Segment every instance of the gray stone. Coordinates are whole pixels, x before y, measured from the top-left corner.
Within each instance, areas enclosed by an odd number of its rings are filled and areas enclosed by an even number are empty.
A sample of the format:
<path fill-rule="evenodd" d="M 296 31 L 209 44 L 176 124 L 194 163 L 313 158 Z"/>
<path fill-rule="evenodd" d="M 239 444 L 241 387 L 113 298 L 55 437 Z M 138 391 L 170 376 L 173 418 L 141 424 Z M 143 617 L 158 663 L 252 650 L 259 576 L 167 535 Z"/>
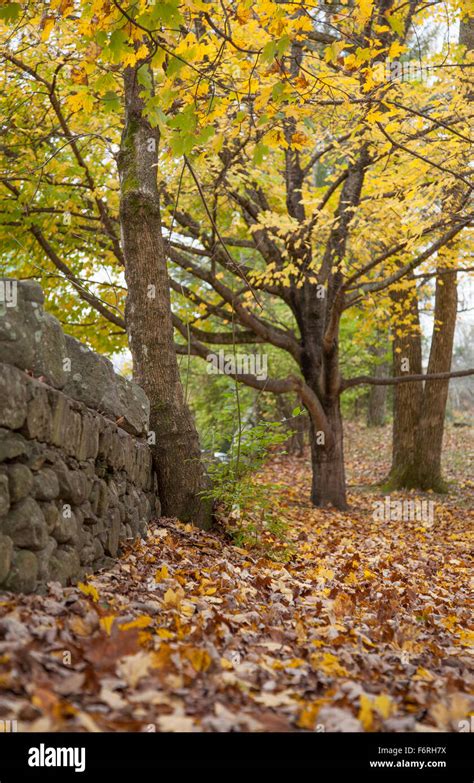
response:
<path fill-rule="evenodd" d="M 15 503 L 21 500 L 31 494 L 33 487 L 33 475 L 28 467 L 21 463 L 14 463 L 7 466 L 7 470 L 10 498 L 11 502 Z"/>
<path fill-rule="evenodd" d="M 35 332 L 39 330 L 38 322 L 34 315 L 34 310 L 31 304 L 23 300 L 18 295 L 16 307 L 9 307 L 1 306 L 0 311 L 0 361 L 13 365 L 22 370 L 32 370 L 35 350 Z"/>
<path fill-rule="evenodd" d="M 50 442 L 52 434 L 52 418 L 47 387 L 37 382 L 30 382 L 29 389 L 30 398 L 27 405 L 27 415 L 23 430 L 26 436 L 30 439 L 37 439 L 43 442 Z"/>
<path fill-rule="evenodd" d="M 55 503 L 51 502 L 46 503 L 39 503 L 44 516 L 47 528 L 48 534 L 52 535 L 51 534 L 54 529 L 58 524 L 60 520 L 60 511 Z"/>
<path fill-rule="evenodd" d="M 39 293 L 37 285 L 29 281 L 17 281 L 17 306 L 4 308 L 0 315 L 0 359 L 23 370 L 30 370 L 36 377 L 43 376 L 49 384 L 60 388 L 65 382 L 63 363 L 65 355 L 65 340 L 60 324 L 55 318 L 43 310 L 43 295 Z"/>
<path fill-rule="evenodd" d="M 36 352 L 33 368 L 36 376 L 44 376 L 48 383 L 54 387 L 60 389 L 65 385 L 68 375 L 64 368 L 65 367 L 64 360 L 66 357 L 66 343 L 64 333 L 58 320 L 48 313 L 44 313 L 41 322 L 41 342 L 39 348 Z"/>
<path fill-rule="evenodd" d="M 7 475 L 3 473 L 0 473 L 0 517 L 5 515 L 8 511 L 10 507 L 10 501 L 9 484 Z"/>
<path fill-rule="evenodd" d="M 26 375 L 15 367 L 7 364 L 0 364 L 0 427 L 6 427 L 10 429 L 19 429 L 23 424 L 25 420 L 27 409 Z"/>
<path fill-rule="evenodd" d="M 22 297 L 25 301 L 34 302 L 42 305 L 44 302 L 44 294 L 41 285 L 37 282 L 33 280 L 18 281 L 19 289 Z"/>
<path fill-rule="evenodd" d="M 50 581 L 50 565 L 51 559 L 57 548 L 58 544 L 54 538 L 49 537 L 46 544 L 45 548 L 37 552 L 36 553 L 38 564 L 38 580 L 43 583 Z"/>
<path fill-rule="evenodd" d="M 34 591 L 37 585 L 38 569 L 38 562 L 34 553 L 30 551 L 18 551 L 13 554 L 11 569 L 5 583 L 6 589 L 16 592 L 20 592 L 29 593 Z"/>
<path fill-rule="evenodd" d="M 30 441 L 28 444 L 28 454 L 27 465 L 31 470 L 36 471 L 43 467 L 46 463 L 50 463 L 54 462 L 52 450 L 46 448 L 45 444 L 42 444 L 35 441 Z"/>
<path fill-rule="evenodd" d="M 114 416 L 118 398 L 116 390 L 115 375 L 112 363 L 105 357 L 97 354 L 71 336 L 66 335 L 66 349 L 67 355 L 71 360 L 71 371 L 63 391 L 68 395 L 82 402 L 89 407 L 104 413 Z"/>
<path fill-rule="evenodd" d="M 117 509 L 115 509 L 109 513 L 107 537 L 105 548 L 105 552 L 113 557 L 117 557 L 120 535 L 120 516 Z"/>
<path fill-rule="evenodd" d="M 13 542 L 11 538 L 4 535 L 0 535 L 0 585 L 6 579 L 10 569 L 13 552 Z"/>
<path fill-rule="evenodd" d="M 17 547 L 28 548 L 34 550 L 41 550 L 46 544 L 48 533 L 46 523 L 43 513 L 39 505 L 32 498 L 28 497 L 15 505 L 1 523 L 2 532 L 11 537 Z"/>
<path fill-rule="evenodd" d="M 107 513 L 109 506 L 109 493 L 108 488 L 106 483 L 103 479 L 99 479 L 99 494 L 97 508 L 97 514 L 101 517 L 105 517 Z"/>
<path fill-rule="evenodd" d="M 43 589 L 49 578 L 68 584 L 87 570 L 110 565 L 118 554 L 121 538 L 131 538 L 144 531 L 155 506 L 153 492 L 156 483 L 150 449 L 142 437 L 148 430 L 149 406 L 146 396 L 139 387 L 114 372 L 111 362 L 70 337 L 64 337 L 58 321 L 44 311 L 42 289 L 32 281 L 17 283 L 17 303 L 0 305 L 0 361 L 7 361 L 0 368 L 0 577 L 14 590 Z M 71 372 L 67 370 L 67 358 L 71 359 Z"/>
<path fill-rule="evenodd" d="M 117 410 L 118 416 L 123 420 L 119 422 L 121 427 L 132 435 L 143 435 L 147 433 L 149 426 L 149 420 L 150 408 L 149 401 L 144 391 L 136 384 L 120 375 L 116 375 L 116 383 L 119 402 L 120 407 Z"/>
<path fill-rule="evenodd" d="M 151 510 L 150 507 L 150 503 L 145 493 L 141 492 L 139 494 L 139 502 L 138 506 L 140 518 L 148 521 L 150 518 L 150 514 Z"/>
<path fill-rule="evenodd" d="M 101 558 L 104 554 L 104 549 L 102 544 L 98 538 L 94 537 L 93 541 L 94 553 L 94 560 Z"/>
<path fill-rule="evenodd" d="M 78 541 L 78 528 L 77 519 L 75 513 L 71 511 L 70 515 L 64 516 L 60 514 L 57 522 L 52 532 L 52 535 L 59 544 L 73 543 L 77 545 Z"/>
<path fill-rule="evenodd" d="M 79 505 L 85 501 L 89 492 L 89 482 L 86 476 L 78 470 L 69 470 L 62 460 L 58 460 L 54 468 L 59 482 L 59 493 L 60 497 L 74 505 Z"/>
<path fill-rule="evenodd" d="M 66 352 L 71 361 L 71 372 L 64 389 L 65 393 L 77 400 L 117 421 L 122 428 L 134 435 L 141 435 L 147 432 L 149 419 L 149 402 L 144 392 L 139 386 L 115 373 L 110 360 L 95 353 L 75 339 L 66 334 Z"/>
<path fill-rule="evenodd" d="M 82 427 L 79 446 L 78 445 L 77 458 L 82 461 L 89 459 L 94 459 L 98 456 L 99 440 L 99 428 L 97 418 L 88 412 L 84 412 L 81 418 L 82 420 Z"/>
<path fill-rule="evenodd" d="M 60 448 L 64 448 L 68 441 L 68 434 L 71 411 L 71 404 L 67 397 L 63 394 L 49 389 L 49 397 L 52 413 L 51 438 L 51 443 Z"/>
<path fill-rule="evenodd" d="M 83 530 L 82 545 L 80 555 L 80 560 L 82 565 L 90 565 L 95 558 L 95 551 L 94 538 L 92 533 L 89 528 L 89 530 Z"/>
<path fill-rule="evenodd" d="M 51 558 L 49 571 L 51 581 L 58 581 L 63 585 L 68 584 L 70 580 L 81 577 L 81 565 L 79 556 L 75 550 L 71 547 L 59 547 Z"/>
<path fill-rule="evenodd" d="M 79 458 L 82 427 L 82 418 L 79 412 L 73 410 L 71 405 L 68 418 L 67 433 L 66 443 L 63 447 L 67 454 Z"/>
<path fill-rule="evenodd" d="M 36 498 L 43 501 L 52 500 L 59 496 L 59 482 L 56 473 L 50 468 L 44 468 L 37 472 L 34 478 L 34 490 Z"/>
<path fill-rule="evenodd" d="M 28 445 L 24 438 L 20 434 L 11 432 L 5 429 L 0 429 L 0 462 L 26 455 L 28 452 Z"/>
<path fill-rule="evenodd" d="M 101 483 L 104 484 L 106 483 L 102 479 L 96 478 L 89 494 L 89 500 L 93 516 L 99 515 L 99 507 L 101 496 Z"/>

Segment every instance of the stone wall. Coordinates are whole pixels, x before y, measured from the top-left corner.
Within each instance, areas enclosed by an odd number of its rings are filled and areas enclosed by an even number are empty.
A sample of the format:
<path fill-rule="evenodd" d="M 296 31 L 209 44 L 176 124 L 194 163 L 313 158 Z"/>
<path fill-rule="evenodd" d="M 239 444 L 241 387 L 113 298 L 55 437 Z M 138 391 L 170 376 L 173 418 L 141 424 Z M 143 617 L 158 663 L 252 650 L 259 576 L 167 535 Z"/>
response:
<path fill-rule="evenodd" d="M 71 583 L 104 566 L 117 556 L 122 542 L 144 533 L 149 519 L 160 512 L 150 450 L 147 441 L 149 406 L 145 394 L 138 386 L 116 374 L 110 361 L 63 333 L 58 321 L 43 311 L 43 293 L 35 282 L 0 281 L 0 590 L 31 592 L 43 590 L 48 581 Z"/>

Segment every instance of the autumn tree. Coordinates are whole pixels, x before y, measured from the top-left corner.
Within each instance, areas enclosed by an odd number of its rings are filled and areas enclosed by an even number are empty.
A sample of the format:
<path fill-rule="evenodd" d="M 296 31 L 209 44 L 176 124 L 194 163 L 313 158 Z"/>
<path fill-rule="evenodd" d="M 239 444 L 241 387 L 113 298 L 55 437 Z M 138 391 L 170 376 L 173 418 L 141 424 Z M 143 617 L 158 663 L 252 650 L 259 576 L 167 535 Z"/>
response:
<path fill-rule="evenodd" d="M 354 8 L 348 15 L 334 14 L 338 36 L 320 33 L 313 14 L 310 29 L 304 29 L 307 16 L 292 14 L 293 34 L 268 45 L 261 55 L 267 66 L 244 113 L 240 105 L 221 122 L 228 132 L 219 135 L 214 155 L 212 145 L 192 162 L 186 161 L 178 207 L 167 182 L 162 184 L 171 222 L 179 224 L 181 236 L 175 231 L 170 241 L 170 257 L 181 273 L 176 292 L 192 302 L 174 322 L 185 341 L 180 347 L 206 359 L 213 344 L 266 342 L 287 352 L 295 360 L 295 375 L 262 380 L 241 373 L 234 376 L 250 386 L 278 394 L 296 390 L 310 415 L 312 425 L 313 503 L 346 507 L 340 394 L 358 384 L 399 385 L 424 379 L 423 373 L 401 371 L 391 378 L 342 378 L 339 365 L 339 328 L 355 305 L 363 307 L 368 319 L 386 321 L 393 295 L 411 288 L 413 274 L 430 270 L 472 220 L 467 201 L 471 189 L 463 157 L 469 147 L 466 86 L 455 67 L 436 73 L 436 86 L 379 79 L 381 58 L 397 56 L 405 50 L 410 26 L 421 22 L 425 10 L 416 4 L 400 9 L 384 3 Z M 447 189 L 463 184 L 462 201 L 441 215 L 436 207 Z M 245 68 L 253 37 L 233 35 L 232 42 Z M 270 315 L 275 298 L 287 305 L 287 318 L 277 321 Z M 409 312 L 394 312 L 397 328 L 403 335 L 410 325 Z M 457 96 L 448 106 L 437 96 L 449 89 Z M 446 138 L 453 154 L 449 166 L 445 161 Z M 183 280 L 201 281 L 197 294 Z M 450 372 L 432 372 L 433 385 Z M 451 48 L 452 66 L 458 63 L 458 50 Z M 230 324 L 226 332 L 217 332 L 217 323 Z M 452 254 L 447 266 L 457 265 Z M 244 125 L 248 113 L 254 122 Z M 236 123 L 240 132 L 231 134 Z"/>
<path fill-rule="evenodd" d="M 48 277 L 52 269 L 70 284 L 65 297 L 52 288 L 52 305 L 74 317 L 67 319 L 80 334 L 87 319 L 95 318 L 105 346 L 123 344 L 124 261 L 129 292 L 127 320 L 137 371 L 149 393 L 165 399 L 170 418 L 163 417 L 166 428 L 178 420 L 189 434 L 188 415 L 175 416 L 176 357 L 169 347 L 171 322 L 177 335 L 176 352 L 206 358 L 215 347 L 269 344 L 287 353 L 295 369 L 290 375 L 262 380 L 248 373 L 233 373 L 238 380 L 265 392 L 298 394 L 311 419 L 314 504 L 346 507 L 340 394 L 359 384 L 398 384 L 420 379 L 409 374 L 388 378 L 342 377 L 339 350 L 340 327 L 356 307 L 366 315 L 368 332 L 379 321 L 387 328 L 392 293 L 410 286 L 410 275 L 433 272 L 439 252 L 455 241 L 463 242 L 471 217 L 468 205 L 470 186 L 466 164 L 469 116 L 458 48 L 452 46 L 432 56 L 430 78 L 406 81 L 392 77 L 391 61 L 399 66 L 411 34 L 431 19 L 454 21 L 458 5 L 358 1 L 354 4 L 314 5 L 262 1 L 219 4 L 210 2 L 168 3 L 51 0 L 32 9 L 19 3 L 3 17 L 6 22 L 3 147 L 3 228 L 8 262 L 20 255 L 22 273 Z M 463 195 L 455 209 L 439 214 L 442 193 L 462 183 Z M 98 257 L 105 266 L 100 280 L 93 276 Z M 171 312 L 166 287 L 167 273 L 173 297 Z M 161 443 L 172 443 L 171 429 Z"/>
<path fill-rule="evenodd" d="M 445 491 L 446 487 L 441 474 L 441 463 L 445 413 L 448 394 L 449 380 L 445 381 L 405 384 L 395 388 L 394 401 L 392 464 L 386 488 L 418 488 L 424 490 Z M 431 373 L 448 372 L 451 368 L 457 312 L 457 266 L 452 260 L 463 254 L 463 247 L 454 238 L 438 255 L 435 278 L 433 325 L 427 372 Z M 393 347 L 394 374 L 399 375 L 403 362 L 407 363 L 410 372 L 422 373 L 422 339 L 419 312 L 419 301 L 417 284 L 423 287 L 430 275 L 412 275 L 410 286 L 403 291 L 392 292 L 393 304 L 399 315 L 408 314 L 409 324 L 407 329 L 395 327 Z M 474 49 L 474 17 L 467 17 L 460 20 L 459 39 L 463 61 L 468 65 Z M 441 203 L 443 211 L 455 211 L 469 195 L 469 190 L 462 181 L 458 181 L 443 196 Z M 469 72 L 461 74 L 461 79 L 469 92 Z M 443 264 L 443 257 L 448 263 Z"/>

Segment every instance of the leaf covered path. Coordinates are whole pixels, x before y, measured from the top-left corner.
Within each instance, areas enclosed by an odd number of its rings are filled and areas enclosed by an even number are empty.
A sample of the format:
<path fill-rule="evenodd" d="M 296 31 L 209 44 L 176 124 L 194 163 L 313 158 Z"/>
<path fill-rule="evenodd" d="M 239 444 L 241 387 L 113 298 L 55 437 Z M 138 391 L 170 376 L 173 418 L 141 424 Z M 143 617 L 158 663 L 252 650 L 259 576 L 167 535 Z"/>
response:
<path fill-rule="evenodd" d="M 265 478 L 281 482 L 278 512 L 288 525 L 284 543 L 287 563 L 274 562 L 262 551 L 238 549 L 220 534 L 208 534 L 169 519 L 151 527 L 146 541 L 134 542 L 110 571 L 91 576 L 85 586 L 63 589 L 53 584 L 47 596 L 0 595 L 0 719 L 17 719 L 19 730 L 126 731 L 334 731 L 421 730 L 456 731 L 472 709 L 472 631 L 468 630 L 472 612 L 469 590 L 469 547 L 472 543 L 472 513 L 468 511 L 469 482 L 460 480 L 456 494 L 437 500 L 433 525 L 412 521 L 373 521 L 373 502 L 383 497 L 367 484 L 367 476 L 382 478 L 386 457 L 356 429 L 347 437 L 351 511 L 344 513 L 312 509 L 307 500 L 309 469 L 306 459 L 284 457 L 269 463 Z M 456 461 L 462 451 L 461 434 L 451 432 L 450 455 Z M 368 450 L 372 455 L 372 465 L 363 456 Z"/>

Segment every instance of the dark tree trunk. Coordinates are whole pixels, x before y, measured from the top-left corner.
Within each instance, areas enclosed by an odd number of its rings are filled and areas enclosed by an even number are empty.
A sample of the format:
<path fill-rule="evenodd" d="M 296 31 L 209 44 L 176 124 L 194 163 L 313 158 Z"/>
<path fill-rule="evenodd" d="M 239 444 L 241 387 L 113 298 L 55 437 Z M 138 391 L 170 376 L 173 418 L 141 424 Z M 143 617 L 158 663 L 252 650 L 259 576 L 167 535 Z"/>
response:
<path fill-rule="evenodd" d="M 331 405 L 325 408 L 325 413 L 331 428 L 334 440 L 331 446 L 318 444 L 318 434 L 312 426 L 311 431 L 312 488 L 311 493 L 312 503 L 318 507 L 332 506 L 342 510 L 347 509 L 343 443 L 343 427 L 339 401 L 339 396 Z"/>
<path fill-rule="evenodd" d="M 340 310 L 335 299 L 340 279 L 330 274 L 326 296 L 322 298 L 317 297 L 309 285 L 304 287 L 298 295 L 295 311 L 302 336 L 303 355 L 302 370 L 306 382 L 320 402 L 327 425 L 327 431 L 325 435 L 310 415 L 310 436 L 312 471 L 312 481 L 311 498 L 313 504 L 318 507 L 332 506 L 342 510 L 347 509 L 343 443 L 343 428 L 340 407 L 340 373 L 339 368 L 338 323 Z M 329 313 L 333 314 L 334 320 L 331 324 Z"/>
<path fill-rule="evenodd" d="M 428 381 L 424 383 L 400 384 L 394 388 L 393 434 L 392 468 L 386 485 L 386 489 L 398 489 L 402 488 L 441 491 L 446 491 L 446 486 L 441 477 L 441 464 L 445 414 L 450 381 Z M 457 286 L 455 274 L 443 274 L 437 277 L 435 299 L 434 322 L 427 373 L 450 372 L 457 310 Z M 403 375 L 403 359 L 408 357 L 410 373 L 422 373 L 422 358 L 421 333 L 416 332 L 402 337 L 396 335 L 394 342 L 394 374 Z M 414 288 L 411 293 L 403 292 L 395 295 L 403 313 L 411 312 L 414 324 L 419 325 L 418 304 Z"/>
<path fill-rule="evenodd" d="M 420 382 L 399 384 L 394 387 L 393 410 L 392 466 L 387 482 L 386 489 L 417 488 L 417 474 L 415 456 L 418 424 L 420 419 L 423 394 L 423 388 Z M 414 280 L 411 289 L 393 292 L 391 296 L 394 308 L 394 317 L 406 323 L 408 314 L 410 318 L 410 329 L 408 334 L 405 325 L 394 329 L 393 352 L 393 376 L 400 376 L 404 374 L 422 374 L 422 348 L 417 294 Z"/>
<path fill-rule="evenodd" d="M 386 488 L 417 488 L 422 490 L 447 491 L 441 475 L 441 463 L 445 413 L 450 381 L 428 381 L 423 384 L 402 384 L 395 387 L 394 396 L 393 462 Z M 440 274 L 436 278 L 435 307 L 432 338 L 427 373 L 450 372 L 457 312 L 457 285 L 456 274 L 442 274 L 444 269 L 439 269 Z M 395 339 L 394 352 L 398 344 L 402 351 L 394 356 L 394 374 L 400 374 L 400 358 L 405 351 L 412 357 L 413 363 L 410 367 L 410 372 L 421 373 L 421 334 L 415 334 L 411 337 Z M 419 326 L 418 306 L 415 288 L 413 296 L 407 296 L 407 292 L 393 294 L 392 299 L 400 308 L 401 316 L 409 310 L 414 314 L 415 321 Z M 461 20 L 459 31 L 459 43 L 466 46 L 466 53 L 474 49 L 474 17 Z M 458 192 L 461 203 L 464 195 L 461 187 Z"/>
<path fill-rule="evenodd" d="M 136 69 L 128 68 L 124 74 L 126 109 L 126 119 L 118 161 L 120 180 L 120 217 L 128 294 L 126 306 L 127 331 L 134 364 L 134 377 L 149 396 L 151 408 L 150 425 L 157 442 L 153 449 L 163 515 L 205 526 L 210 522 L 209 504 L 198 496 L 207 484 L 202 466 L 199 442 L 193 419 L 184 399 L 175 352 L 165 247 L 162 236 L 156 166 L 159 137 L 157 129 L 152 128 L 143 115 Z"/>
<path fill-rule="evenodd" d="M 294 400 L 292 405 L 290 399 L 285 395 L 280 395 L 277 399 L 277 405 L 279 413 L 285 421 L 285 427 L 292 433 L 283 445 L 286 452 L 300 456 L 303 454 L 305 442 L 305 434 L 308 428 L 308 418 L 304 415 L 292 416 L 293 409 L 298 406 L 298 399 Z"/>
<path fill-rule="evenodd" d="M 380 385 L 372 385 L 369 390 L 367 409 L 367 427 L 380 427 L 385 424 L 386 416 L 386 407 L 388 387 Z M 378 378 L 383 377 L 388 375 L 388 366 L 387 362 L 383 361 L 386 351 L 385 345 L 381 344 L 373 348 L 372 352 L 376 360 L 374 364 L 372 373 L 373 377 Z"/>
<path fill-rule="evenodd" d="M 417 445 L 415 453 L 415 462 L 417 477 L 417 486 L 423 490 L 446 491 L 446 486 L 441 477 L 441 462 L 445 415 L 449 386 L 449 381 L 426 381 L 423 396 L 422 410 L 417 435 Z M 455 274 L 446 274 L 437 278 L 436 285 L 434 320 L 430 354 L 427 373 L 450 372 L 451 366 L 457 310 L 457 283 Z"/>

